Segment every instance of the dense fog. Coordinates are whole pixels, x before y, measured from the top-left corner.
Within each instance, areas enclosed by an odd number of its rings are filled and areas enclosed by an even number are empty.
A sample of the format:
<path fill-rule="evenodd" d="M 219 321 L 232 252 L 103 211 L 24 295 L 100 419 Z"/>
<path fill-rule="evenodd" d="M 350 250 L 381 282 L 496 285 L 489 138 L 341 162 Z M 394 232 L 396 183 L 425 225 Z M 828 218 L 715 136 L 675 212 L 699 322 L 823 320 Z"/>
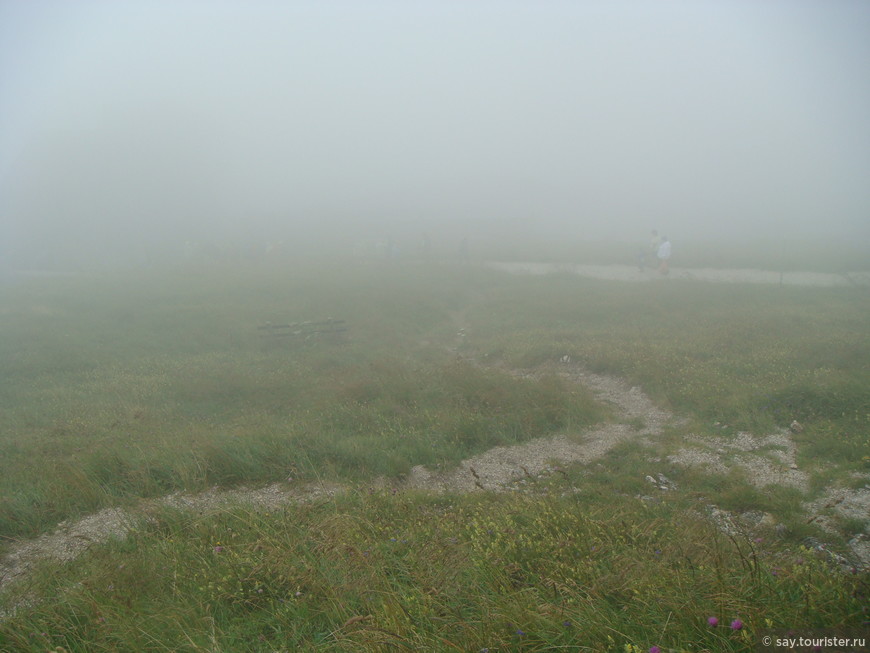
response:
<path fill-rule="evenodd" d="M 0 255 L 6 268 L 39 268 L 172 259 L 194 248 L 335 247 L 386 239 L 417 243 L 426 233 L 454 243 L 468 233 L 480 238 L 530 233 L 539 239 L 644 242 L 653 227 L 669 233 L 672 240 L 814 238 L 870 242 L 870 3 L 843 2 L 208 2 L 204 1 L 72 2 L 0 0 Z"/>

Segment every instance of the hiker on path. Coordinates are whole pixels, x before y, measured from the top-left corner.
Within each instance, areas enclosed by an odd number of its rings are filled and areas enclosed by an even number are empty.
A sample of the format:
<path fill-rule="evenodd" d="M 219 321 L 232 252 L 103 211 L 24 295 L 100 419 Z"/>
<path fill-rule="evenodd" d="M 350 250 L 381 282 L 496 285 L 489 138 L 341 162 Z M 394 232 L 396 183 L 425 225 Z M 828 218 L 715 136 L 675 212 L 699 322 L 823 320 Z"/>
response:
<path fill-rule="evenodd" d="M 657 251 L 657 257 L 660 263 L 659 266 L 659 272 L 663 275 L 668 275 L 669 271 L 669 260 L 671 256 L 671 244 L 666 236 L 662 236 L 660 244 Z"/>

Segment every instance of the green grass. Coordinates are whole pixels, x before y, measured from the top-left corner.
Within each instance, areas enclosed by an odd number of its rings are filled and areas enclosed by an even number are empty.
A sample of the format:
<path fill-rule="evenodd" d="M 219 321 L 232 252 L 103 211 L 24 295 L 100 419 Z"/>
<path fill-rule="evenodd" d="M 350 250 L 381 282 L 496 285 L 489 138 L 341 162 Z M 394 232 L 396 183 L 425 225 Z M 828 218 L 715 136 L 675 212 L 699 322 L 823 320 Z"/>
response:
<path fill-rule="evenodd" d="M 0 436 L 0 536 L 32 534 L 70 516 L 137 497 L 215 485 L 282 480 L 291 466 L 304 477 L 351 478 L 405 473 L 415 464 L 451 463 L 486 449 L 596 422 L 604 413 L 584 390 L 561 382 L 538 383 L 458 361 L 444 349 L 455 337 L 450 312 L 463 306 L 461 280 L 451 271 L 434 280 L 430 272 L 365 269 L 342 275 L 322 269 L 318 275 L 226 274 L 217 282 L 210 278 L 129 279 L 126 284 L 90 279 L 20 289 L 10 294 L 13 308 L 3 316 L 6 334 L 0 353 L 7 373 L 0 388 L 6 429 Z M 347 320 L 348 332 L 307 339 L 265 337 L 258 325 L 330 318 Z"/>
<path fill-rule="evenodd" d="M 561 276 L 517 278 L 470 267 L 356 264 L 338 267 L 299 265 L 282 268 L 190 270 L 141 275 L 34 280 L 0 289 L 0 420 L 0 539 L 33 536 L 77 515 L 183 489 L 323 479 L 360 487 L 357 493 L 311 506 L 291 506 L 273 515 L 240 507 L 212 517 L 161 511 L 126 541 L 94 546 L 80 560 L 64 565 L 46 562 L 26 583 L 9 588 L 0 603 L 10 606 L 23 591 L 42 598 L 0 624 L 0 650 L 44 651 L 61 645 L 70 650 L 554 650 L 648 650 L 750 650 L 758 629 L 861 626 L 867 576 L 836 574 L 824 559 L 797 548 L 802 537 L 820 534 L 803 516 L 801 504 L 831 484 L 854 485 L 869 472 L 870 298 L 865 290 L 710 285 L 678 280 L 657 284 L 625 284 Z M 556 433 L 576 433 L 614 415 L 586 390 L 553 374 L 511 375 L 510 369 L 554 370 L 564 354 L 593 371 L 621 376 L 688 420 L 650 443 L 624 443 L 600 460 L 530 484 L 530 494 L 456 496 L 394 495 L 365 491 L 376 477 L 397 478 L 416 464 L 446 467 L 483 450 Z M 786 488 L 755 489 L 739 469 L 721 476 L 661 463 L 690 433 L 728 437 L 742 429 L 762 434 L 798 419 L 805 429 L 794 435 L 800 467 L 811 473 L 811 496 Z M 760 546 L 751 538 L 729 540 L 697 514 L 708 502 L 736 512 L 769 511 L 789 528 Z M 346 320 L 348 331 L 305 339 L 265 337 L 258 325 L 330 318 Z M 681 490 L 652 502 L 635 499 L 651 491 L 643 476 L 659 472 L 675 480 Z M 748 625 L 740 632 L 705 625 L 713 614 L 725 623 L 739 617 Z M 863 527 L 857 520 L 840 520 L 847 536 Z"/>
<path fill-rule="evenodd" d="M 512 279 L 494 290 L 469 313 L 473 329 L 488 334 L 480 340 L 480 351 L 492 358 L 502 358 L 512 365 L 532 366 L 568 355 L 596 371 L 620 375 L 639 385 L 660 402 L 697 420 L 697 428 L 708 429 L 717 421 L 735 428 L 761 432 L 788 425 L 795 419 L 807 427 L 799 438 L 808 457 L 836 461 L 856 471 L 866 469 L 867 435 L 870 418 L 870 336 L 870 295 L 859 289 L 794 289 L 720 285 L 677 281 L 664 284 L 625 284 L 555 276 L 544 279 Z"/>
<path fill-rule="evenodd" d="M 0 649 L 38 652 L 62 645 L 68 651 L 222 651 L 553 650 L 624 651 L 628 645 L 639 649 L 749 651 L 760 629 L 844 628 L 861 622 L 867 579 L 830 573 L 825 561 L 809 551 L 788 551 L 778 545 L 727 538 L 702 517 L 672 503 L 648 505 L 627 497 L 592 502 L 579 498 L 474 495 L 437 497 L 363 491 L 312 506 L 289 506 L 277 515 L 241 509 L 201 518 L 169 511 L 158 513 L 128 540 L 94 549 L 69 574 L 45 566 L 38 577 L 41 588 L 60 599 L 24 609 L 0 626 Z M 728 627 L 735 618 L 744 622 L 742 631 Z M 713 628 L 706 621 L 715 615 L 723 625 Z"/>

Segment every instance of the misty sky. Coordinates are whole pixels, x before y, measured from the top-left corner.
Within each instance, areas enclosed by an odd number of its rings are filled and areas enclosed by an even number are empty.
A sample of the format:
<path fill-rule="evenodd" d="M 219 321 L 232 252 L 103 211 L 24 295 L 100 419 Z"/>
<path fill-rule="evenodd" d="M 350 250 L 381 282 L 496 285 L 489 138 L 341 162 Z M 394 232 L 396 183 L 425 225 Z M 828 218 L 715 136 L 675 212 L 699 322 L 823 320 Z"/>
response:
<path fill-rule="evenodd" d="M 0 0 L 0 252 L 37 246 L 40 241 L 153 235 L 184 239 L 210 229 L 229 234 L 244 230 L 246 222 L 302 225 L 329 218 L 376 224 L 378 220 L 479 220 L 532 221 L 567 236 L 642 238 L 653 225 L 668 230 L 673 240 L 707 234 L 808 233 L 870 238 L 870 1 L 772 2 L 458 2 L 281 2 Z"/>

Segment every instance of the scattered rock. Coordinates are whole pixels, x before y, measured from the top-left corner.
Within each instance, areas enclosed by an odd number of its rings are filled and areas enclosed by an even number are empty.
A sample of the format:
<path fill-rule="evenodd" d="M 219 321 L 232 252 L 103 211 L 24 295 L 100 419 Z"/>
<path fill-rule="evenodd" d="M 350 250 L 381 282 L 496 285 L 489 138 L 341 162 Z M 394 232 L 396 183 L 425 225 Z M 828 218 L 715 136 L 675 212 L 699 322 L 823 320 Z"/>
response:
<path fill-rule="evenodd" d="M 752 529 L 766 527 L 772 528 L 776 525 L 776 521 L 773 516 L 769 513 L 761 511 L 748 511 L 741 513 L 739 517 L 742 523 Z"/>
<path fill-rule="evenodd" d="M 656 479 L 648 474 L 645 478 L 648 482 L 655 486 L 660 490 L 666 491 L 668 490 L 676 490 L 676 484 L 664 475 L 659 472 Z"/>
<path fill-rule="evenodd" d="M 733 536 L 739 534 L 740 530 L 735 524 L 730 512 L 720 509 L 713 504 L 706 506 L 707 516 L 723 533 Z"/>
<path fill-rule="evenodd" d="M 746 432 L 738 432 L 734 438 L 720 437 L 706 438 L 698 436 L 690 436 L 686 439 L 695 446 L 682 449 L 668 457 L 669 462 L 685 466 L 706 466 L 713 472 L 723 474 L 731 467 L 736 465 L 747 471 L 748 480 L 759 489 L 771 485 L 786 485 L 805 492 L 809 491 L 809 475 L 799 469 L 796 463 L 797 448 L 788 431 L 782 431 L 758 437 Z"/>
<path fill-rule="evenodd" d="M 859 561 L 859 565 L 855 567 L 866 567 L 870 566 L 870 541 L 866 535 L 861 533 L 849 540 L 848 544 L 855 558 Z"/>
<path fill-rule="evenodd" d="M 830 550 L 826 544 L 813 537 L 809 537 L 804 540 L 804 545 L 811 548 L 831 562 L 836 564 L 846 571 L 853 571 L 867 563 L 859 560 L 850 560 L 844 556 Z"/>
<path fill-rule="evenodd" d="M 769 513 L 765 513 L 759 523 L 759 526 L 764 527 L 769 527 L 774 528 L 777 524 L 777 522 L 773 515 Z"/>

